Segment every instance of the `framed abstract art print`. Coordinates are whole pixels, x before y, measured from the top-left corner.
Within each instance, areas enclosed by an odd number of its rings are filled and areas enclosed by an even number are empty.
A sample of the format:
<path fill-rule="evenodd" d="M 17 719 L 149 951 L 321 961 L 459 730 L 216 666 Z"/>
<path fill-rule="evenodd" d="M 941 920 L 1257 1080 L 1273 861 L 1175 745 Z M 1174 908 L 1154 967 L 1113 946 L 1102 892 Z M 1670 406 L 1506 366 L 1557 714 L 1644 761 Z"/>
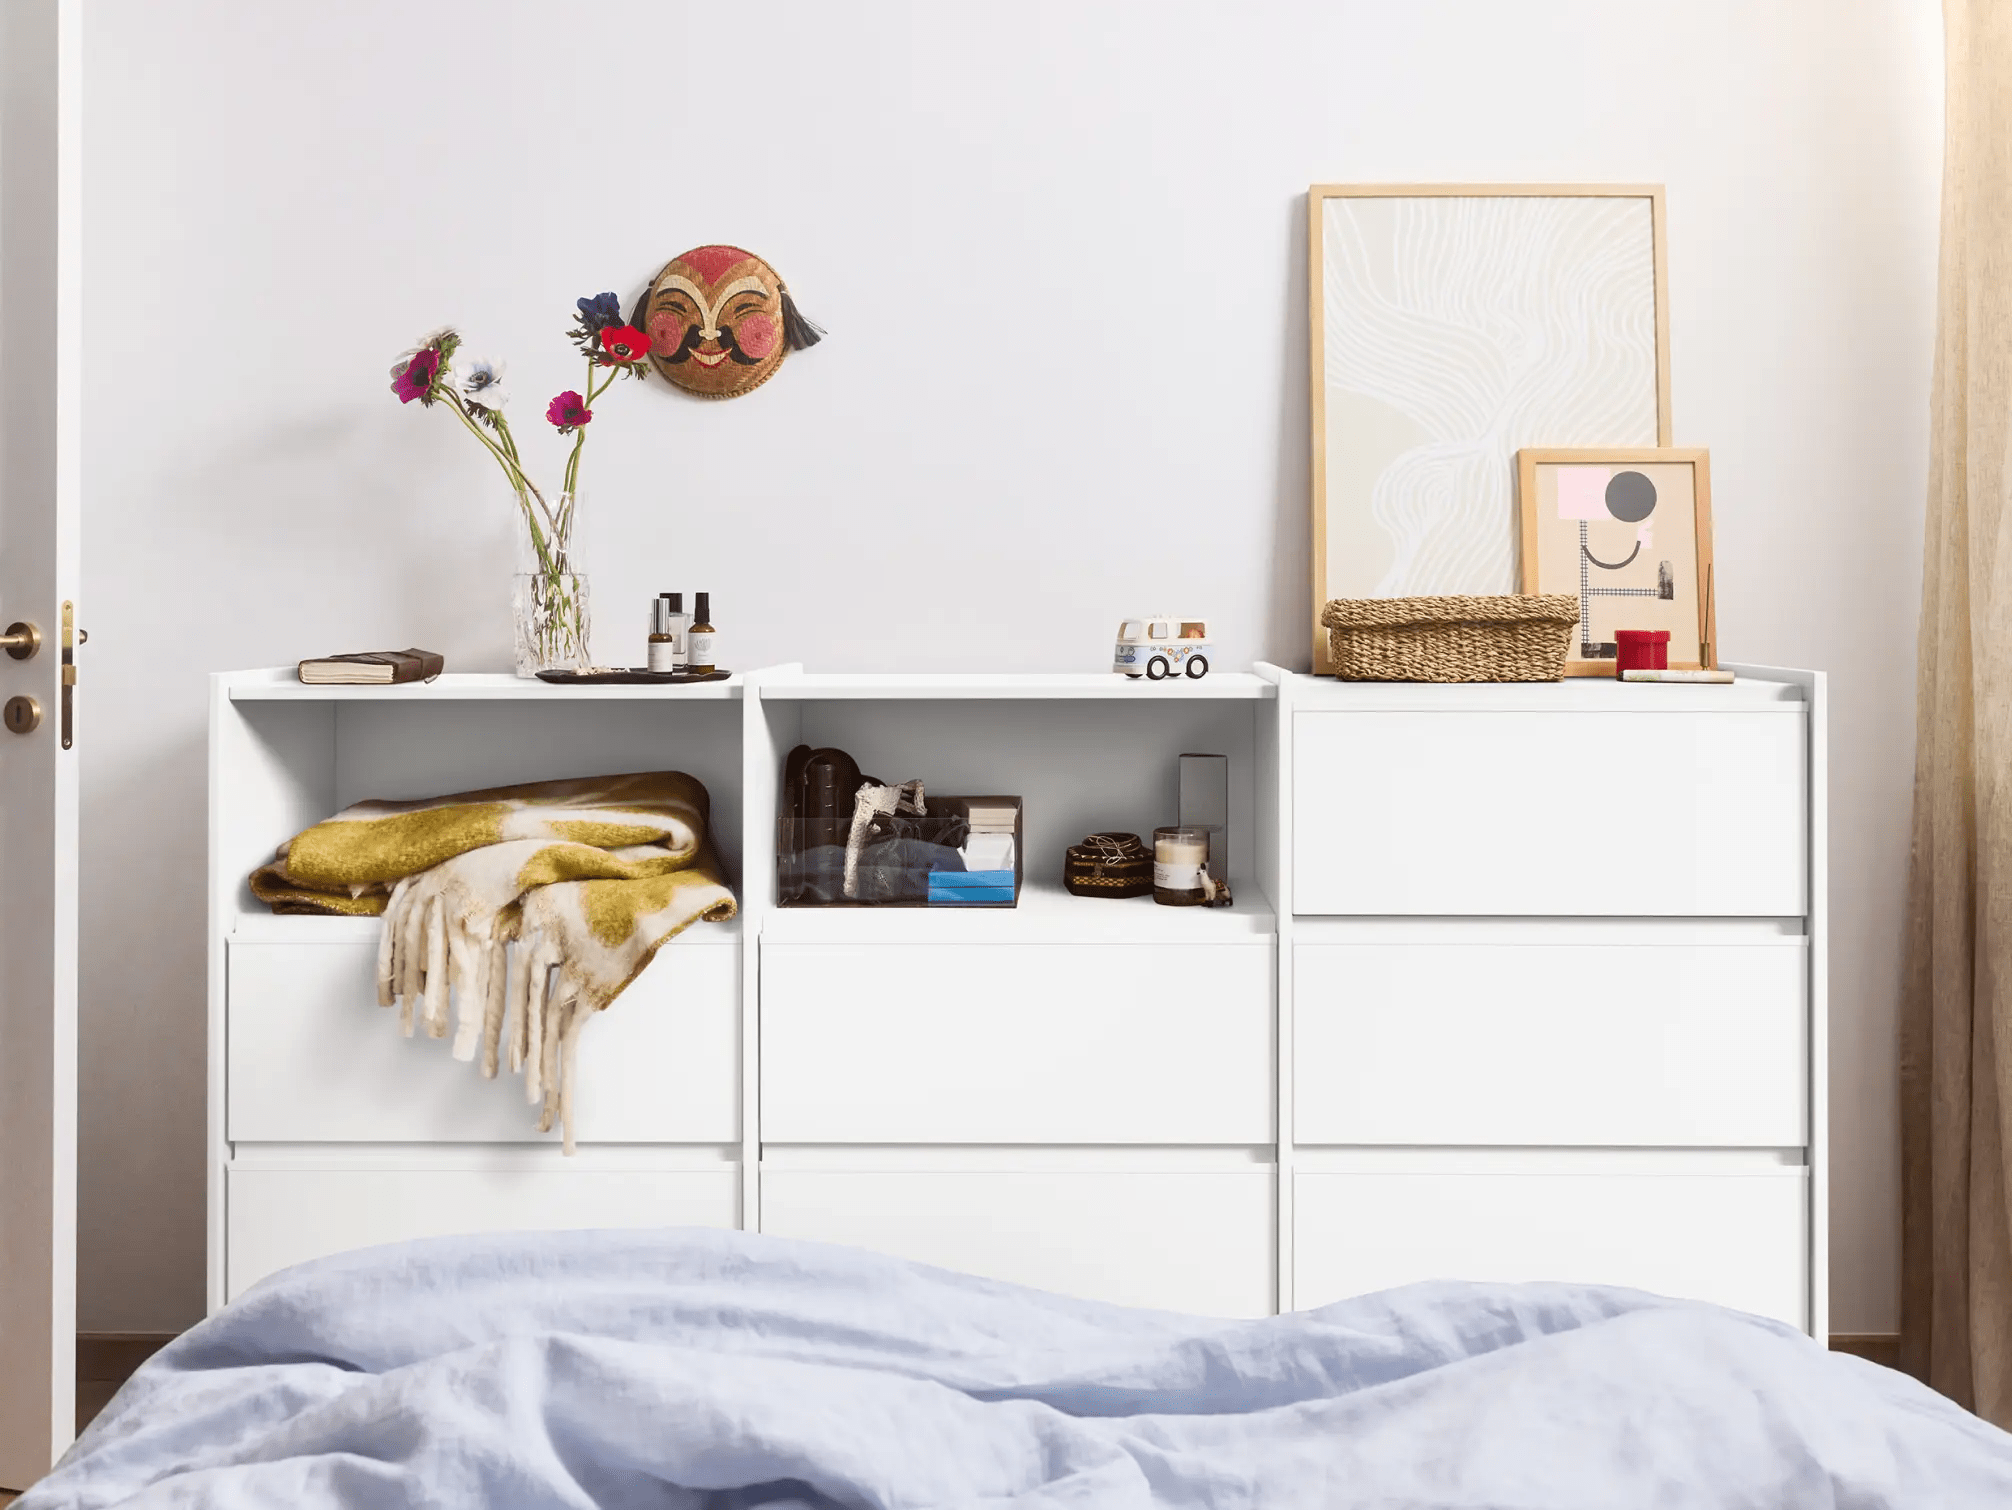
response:
<path fill-rule="evenodd" d="M 1669 630 L 1668 663 L 1672 669 L 1712 668 L 1716 658 L 1708 452 L 1700 448 L 1525 448 L 1516 454 L 1520 549 L 1520 592 L 1575 594 L 1580 618 L 1566 661 L 1567 676 L 1615 674 L 1615 629 Z"/>
<path fill-rule="evenodd" d="M 1323 185 L 1309 192 L 1314 670 L 1328 669 L 1319 612 L 1328 599 L 1513 593 L 1517 578 L 1513 456 L 1526 446 L 1659 446 L 1671 440 L 1663 195 L 1657 186 L 1477 185 Z"/>

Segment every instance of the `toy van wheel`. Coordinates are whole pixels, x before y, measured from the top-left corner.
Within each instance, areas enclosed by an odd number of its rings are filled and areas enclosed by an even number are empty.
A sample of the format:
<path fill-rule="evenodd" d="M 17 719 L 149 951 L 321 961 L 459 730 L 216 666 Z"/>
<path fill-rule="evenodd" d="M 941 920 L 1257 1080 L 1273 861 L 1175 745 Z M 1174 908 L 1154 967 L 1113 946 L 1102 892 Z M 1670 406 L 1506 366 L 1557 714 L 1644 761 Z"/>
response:
<path fill-rule="evenodd" d="M 1191 679 L 1198 679 L 1206 675 L 1209 668 L 1207 658 L 1199 655 L 1190 657 L 1186 666 L 1186 675 Z"/>
<path fill-rule="evenodd" d="M 1141 679 L 1142 673 L 1134 671 L 1129 671 L 1122 673 L 1129 679 L 1137 680 Z"/>
<path fill-rule="evenodd" d="M 1149 680 L 1158 681 L 1168 678 L 1170 669 L 1169 664 L 1163 656 L 1155 656 L 1149 660 L 1146 670 L 1146 675 Z"/>

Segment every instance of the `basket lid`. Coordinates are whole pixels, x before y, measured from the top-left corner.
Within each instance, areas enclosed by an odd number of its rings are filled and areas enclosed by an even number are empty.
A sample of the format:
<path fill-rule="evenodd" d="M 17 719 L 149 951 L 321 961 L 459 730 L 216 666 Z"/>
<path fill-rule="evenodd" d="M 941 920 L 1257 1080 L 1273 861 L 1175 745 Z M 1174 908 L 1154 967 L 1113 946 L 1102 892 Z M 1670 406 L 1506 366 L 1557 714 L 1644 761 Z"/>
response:
<path fill-rule="evenodd" d="M 1398 627 L 1442 623 L 1576 623 L 1580 615 L 1577 597 L 1570 594 L 1538 594 L 1534 595 L 1460 595 L 1379 599 L 1330 600 L 1321 613 L 1321 623 L 1328 628 Z"/>

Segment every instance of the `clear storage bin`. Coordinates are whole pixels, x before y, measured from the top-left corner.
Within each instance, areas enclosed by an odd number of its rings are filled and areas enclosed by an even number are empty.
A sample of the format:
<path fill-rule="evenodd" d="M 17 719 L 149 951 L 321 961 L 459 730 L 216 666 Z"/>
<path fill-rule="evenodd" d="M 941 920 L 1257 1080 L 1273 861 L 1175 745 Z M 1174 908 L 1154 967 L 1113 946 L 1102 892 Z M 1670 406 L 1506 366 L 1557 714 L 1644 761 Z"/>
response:
<path fill-rule="evenodd" d="M 1024 870 L 1020 798 L 1016 796 L 941 796 L 924 791 L 924 815 L 879 815 L 849 868 L 846 845 L 834 843 L 829 822 L 814 834 L 802 833 L 787 814 L 778 819 L 778 906 L 880 906 L 1015 907 Z"/>

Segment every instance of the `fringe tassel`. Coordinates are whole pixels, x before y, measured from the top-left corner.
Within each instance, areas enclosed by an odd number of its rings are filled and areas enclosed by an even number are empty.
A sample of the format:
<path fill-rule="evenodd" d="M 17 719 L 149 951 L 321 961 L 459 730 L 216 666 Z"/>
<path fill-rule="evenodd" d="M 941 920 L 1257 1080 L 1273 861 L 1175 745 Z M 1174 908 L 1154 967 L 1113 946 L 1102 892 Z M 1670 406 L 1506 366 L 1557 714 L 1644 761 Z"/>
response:
<path fill-rule="evenodd" d="M 520 942 L 511 948 L 505 992 L 505 1033 L 509 1043 L 508 1066 L 512 1074 L 522 1073 L 525 1061 L 525 979 L 528 968 L 529 944 Z"/>
<path fill-rule="evenodd" d="M 817 344 L 825 335 L 825 331 L 802 315 L 785 286 L 780 291 L 784 334 L 790 349 L 801 350 Z"/>
<path fill-rule="evenodd" d="M 574 1125 L 574 1096 L 577 1049 L 580 1032 L 589 1014 L 580 1010 L 576 999 L 569 1007 L 569 1018 L 565 1029 L 561 1054 L 561 1088 L 559 1100 L 559 1114 L 564 1155 L 570 1157 L 576 1153 Z"/>
<path fill-rule="evenodd" d="M 457 921 L 449 925 L 448 939 L 455 1028 L 452 1056 L 457 1061 L 472 1062 L 483 1040 L 487 1006 L 487 992 L 484 968 L 488 957 L 487 945 Z"/>
<path fill-rule="evenodd" d="M 563 1027 L 563 1009 L 556 999 L 557 993 L 553 986 L 547 986 L 545 1006 L 541 1014 L 541 1114 L 536 1130 L 547 1133 L 553 1126 L 561 1087 L 559 1057 Z"/>
<path fill-rule="evenodd" d="M 388 901 L 380 936 L 377 963 L 377 999 L 380 1007 L 390 1008 L 397 1000 L 396 981 L 396 966 L 398 931 L 395 921 L 399 916 L 403 900 L 409 889 L 410 877 L 396 883 Z"/>
<path fill-rule="evenodd" d="M 493 1080 L 498 1074 L 508 986 L 508 941 L 491 941 L 484 947 L 482 1044 L 481 1075 Z"/>
<path fill-rule="evenodd" d="M 578 1041 L 591 1011 L 583 1009 L 577 983 L 568 979 L 556 943 L 540 937 L 483 939 L 449 918 L 443 896 L 419 894 L 401 881 L 387 904 L 376 964 L 377 995 L 380 1006 L 399 1006 L 401 1031 L 410 1038 L 422 1022 L 430 1038 L 446 1037 L 451 1002 L 455 1029 L 452 1053 L 459 1060 L 480 1058 L 481 1074 L 493 1079 L 506 1060 L 512 1073 L 523 1073 L 526 1102 L 539 1107 L 538 1132 L 560 1129 L 565 1155 L 576 1153 L 574 1118 Z"/>
<path fill-rule="evenodd" d="M 415 1030 L 415 1009 L 423 992 L 424 932 L 425 908 L 408 895 L 399 925 L 399 969 L 396 988 L 400 997 L 400 1028 L 405 1037 L 413 1037 Z"/>
<path fill-rule="evenodd" d="M 553 1040 L 553 973 L 558 962 L 557 947 L 542 938 L 531 946 L 526 964 L 526 986 L 525 1009 L 527 1036 L 525 1059 L 525 1096 L 528 1104 L 541 1105 L 553 1080 L 552 1054 L 557 1050 Z M 550 1123 L 541 1120 L 539 1131 L 548 1131 Z"/>
<path fill-rule="evenodd" d="M 424 1020 L 428 1036 L 434 1039 L 445 1038 L 448 1026 L 448 995 L 450 982 L 443 900 L 435 896 L 428 903 L 426 913 L 426 974 L 424 988 Z"/>

